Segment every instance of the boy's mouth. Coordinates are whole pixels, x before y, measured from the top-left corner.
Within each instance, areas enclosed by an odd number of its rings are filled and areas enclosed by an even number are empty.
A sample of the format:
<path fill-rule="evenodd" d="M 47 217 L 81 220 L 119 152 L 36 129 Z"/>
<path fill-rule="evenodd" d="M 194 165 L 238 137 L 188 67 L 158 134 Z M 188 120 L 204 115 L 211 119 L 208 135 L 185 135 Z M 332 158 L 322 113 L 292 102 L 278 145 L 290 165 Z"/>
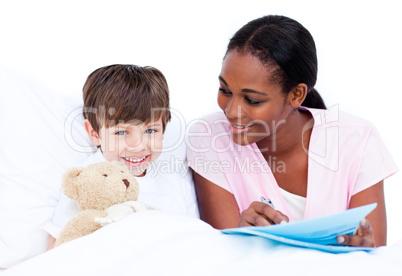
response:
<path fill-rule="evenodd" d="M 123 157 L 121 158 L 130 164 L 140 164 L 144 162 L 145 162 L 150 155 L 145 155 L 147 156 L 139 157 Z"/>

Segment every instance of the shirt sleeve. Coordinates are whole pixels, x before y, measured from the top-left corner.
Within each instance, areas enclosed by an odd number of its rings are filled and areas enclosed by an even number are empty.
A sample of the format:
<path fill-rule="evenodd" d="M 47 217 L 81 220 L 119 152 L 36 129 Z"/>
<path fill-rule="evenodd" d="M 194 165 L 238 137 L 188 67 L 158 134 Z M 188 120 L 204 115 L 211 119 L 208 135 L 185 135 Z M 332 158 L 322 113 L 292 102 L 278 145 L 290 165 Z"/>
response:
<path fill-rule="evenodd" d="M 70 219 L 80 212 L 80 210 L 74 201 L 66 196 L 64 193 L 62 193 L 58 204 L 56 207 L 53 219 L 52 221 L 45 224 L 43 228 L 48 233 L 52 236 L 57 239 L 61 231 Z"/>
<path fill-rule="evenodd" d="M 192 177 L 191 172 L 186 163 L 186 146 L 184 142 L 176 143 L 176 147 L 172 150 L 170 150 L 165 148 L 167 156 L 164 157 L 161 155 L 160 159 L 170 161 L 167 163 L 171 166 L 170 171 L 174 171 L 176 173 L 170 176 L 174 182 L 174 183 L 169 184 L 177 186 L 177 192 L 178 200 L 183 201 L 185 205 L 183 212 L 186 215 L 193 217 L 199 218 L 198 206 L 195 193 L 194 182 Z M 174 161 L 172 161 L 172 157 L 174 157 Z M 168 177 L 167 173 L 165 177 Z M 179 139 L 176 140 L 180 141 Z"/>
<path fill-rule="evenodd" d="M 58 204 L 54 213 L 52 222 L 46 224 L 44 228 L 50 235 L 57 239 L 59 236 L 61 231 L 67 223 L 70 220 L 77 214 L 81 211 L 80 210 L 74 200 L 69 198 L 63 193 L 62 193 Z"/>
<path fill-rule="evenodd" d="M 204 178 L 217 185 L 231 192 L 227 179 L 225 176 L 226 164 L 222 159 L 229 152 L 226 148 L 231 139 L 228 133 L 218 121 L 221 119 L 217 118 L 213 124 L 206 120 L 200 120 L 189 128 L 189 132 L 187 134 L 187 162 L 189 167 L 195 172 Z"/>
<path fill-rule="evenodd" d="M 392 175 L 398 171 L 398 169 L 392 157 L 381 138 L 376 129 L 372 127 L 367 137 L 363 153 L 359 171 L 354 189 L 353 194 L 355 194 L 365 189 L 374 185 Z"/>
<path fill-rule="evenodd" d="M 186 212 L 188 216 L 199 218 L 199 213 L 197 201 L 195 191 L 193 178 L 192 178 L 190 170 L 187 167 L 187 169 L 183 178 L 184 178 L 184 182 L 186 183 L 185 187 L 186 187 L 185 197 L 186 205 Z"/>

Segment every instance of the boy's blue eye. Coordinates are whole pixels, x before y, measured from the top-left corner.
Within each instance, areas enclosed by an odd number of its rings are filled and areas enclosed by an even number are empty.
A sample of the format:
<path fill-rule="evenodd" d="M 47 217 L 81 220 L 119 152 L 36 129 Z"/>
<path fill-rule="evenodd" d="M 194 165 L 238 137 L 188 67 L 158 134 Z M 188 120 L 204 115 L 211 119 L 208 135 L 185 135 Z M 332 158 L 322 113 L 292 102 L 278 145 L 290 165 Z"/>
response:
<path fill-rule="evenodd" d="M 125 131 L 118 131 L 114 134 L 119 135 L 125 135 L 128 133 Z"/>
<path fill-rule="evenodd" d="M 145 132 L 145 133 L 150 134 L 154 133 L 155 131 L 155 129 L 147 129 Z"/>

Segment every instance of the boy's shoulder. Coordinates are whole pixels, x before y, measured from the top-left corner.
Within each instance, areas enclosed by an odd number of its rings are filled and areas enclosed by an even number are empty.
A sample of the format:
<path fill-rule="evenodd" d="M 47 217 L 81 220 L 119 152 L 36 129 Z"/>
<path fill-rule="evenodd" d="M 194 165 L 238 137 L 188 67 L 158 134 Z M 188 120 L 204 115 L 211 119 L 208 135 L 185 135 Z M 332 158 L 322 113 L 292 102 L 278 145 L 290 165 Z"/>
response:
<path fill-rule="evenodd" d="M 85 167 L 91 164 L 107 161 L 106 160 L 104 156 L 100 150 L 97 150 L 97 151 L 91 154 L 83 161 L 77 164 L 77 167 Z"/>

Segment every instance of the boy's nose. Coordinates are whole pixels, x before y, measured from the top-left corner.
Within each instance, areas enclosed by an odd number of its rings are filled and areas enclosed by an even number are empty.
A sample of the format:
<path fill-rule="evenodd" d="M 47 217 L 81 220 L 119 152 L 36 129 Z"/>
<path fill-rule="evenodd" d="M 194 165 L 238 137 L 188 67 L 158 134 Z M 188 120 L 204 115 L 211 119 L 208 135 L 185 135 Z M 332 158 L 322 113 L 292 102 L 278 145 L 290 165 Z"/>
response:
<path fill-rule="evenodd" d="M 137 135 L 134 137 L 126 139 L 126 146 L 129 151 L 135 152 L 139 152 L 147 148 L 148 140 L 149 139 L 145 136 L 147 135 Z"/>

